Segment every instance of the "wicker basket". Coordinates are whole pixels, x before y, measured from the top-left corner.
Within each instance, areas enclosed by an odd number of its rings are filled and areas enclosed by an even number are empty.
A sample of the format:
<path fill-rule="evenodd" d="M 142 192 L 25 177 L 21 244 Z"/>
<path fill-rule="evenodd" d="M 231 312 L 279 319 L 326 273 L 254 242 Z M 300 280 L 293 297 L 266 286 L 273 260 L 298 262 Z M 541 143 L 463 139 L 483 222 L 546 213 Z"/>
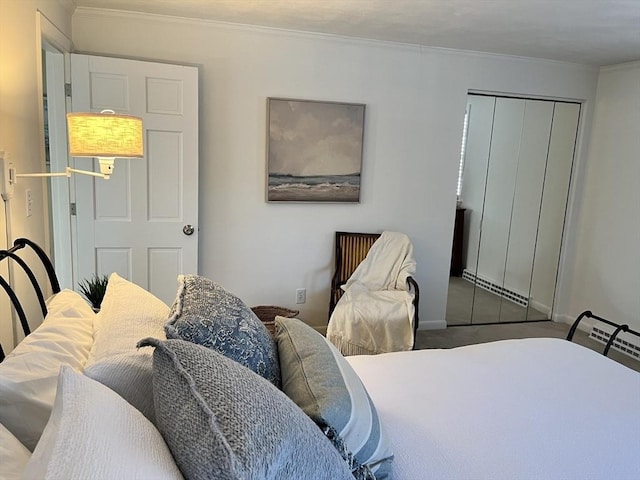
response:
<path fill-rule="evenodd" d="M 263 323 L 269 332 L 273 335 L 275 334 L 275 317 L 280 316 L 290 318 L 294 318 L 299 314 L 299 310 L 294 310 L 278 306 L 257 306 L 251 308 L 254 313 Z"/>

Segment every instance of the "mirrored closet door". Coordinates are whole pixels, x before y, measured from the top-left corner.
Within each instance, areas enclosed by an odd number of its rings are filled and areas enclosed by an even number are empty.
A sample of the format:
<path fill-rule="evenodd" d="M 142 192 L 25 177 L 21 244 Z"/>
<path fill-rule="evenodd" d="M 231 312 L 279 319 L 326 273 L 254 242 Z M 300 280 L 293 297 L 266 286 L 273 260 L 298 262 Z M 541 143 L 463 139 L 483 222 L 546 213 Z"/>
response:
<path fill-rule="evenodd" d="M 580 109 L 580 104 L 574 103 L 480 95 L 469 95 L 461 161 L 461 178 L 459 184 L 459 202 L 453 250 L 458 249 L 457 267 L 452 269 L 447 310 L 447 324 L 452 325 L 543 320 L 551 318 L 569 188 Z"/>

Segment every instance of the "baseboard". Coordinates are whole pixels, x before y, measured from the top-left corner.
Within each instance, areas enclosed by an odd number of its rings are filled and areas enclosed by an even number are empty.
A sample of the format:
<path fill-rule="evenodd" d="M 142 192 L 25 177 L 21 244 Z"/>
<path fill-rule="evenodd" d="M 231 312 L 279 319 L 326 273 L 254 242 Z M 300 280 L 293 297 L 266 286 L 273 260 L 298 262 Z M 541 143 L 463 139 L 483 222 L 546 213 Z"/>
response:
<path fill-rule="evenodd" d="M 558 322 L 564 323 L 572 326 L 578 316 L 574 316 L 566 314 L 553 314 L 553 321 Z M 593 327 L 596 322 L 594 319 L 588 318 L 584 318 L 578 326 L 578 330 L 590 334 Z"/>
<path fill-rule="evenodd" d="M 423 321 L 421 320 L 419 324 L 418 330 L 438 330 L 447 328 L 447 324 L 446 320 L 437 320 Z"/>
<path fill-rule="evenodd" d="M 547 305 L 534 299 L 533 297 L 530 297 L 529 302 L 529 306 L 538 311 L 539 312 L 543 313 L 547 315 L 547 319 L 551 313 L 551 308 Z"/>
<path fill-rule="evenodd" d="M 573 324 L 576 318 L 577 317 L 566 314 L 553 314 L 552 319 L 553 321 L 561 323 L 569 324 L 569 325 Z M 583 322 L 580 323 L 584 323 L 584 320 Z"/>

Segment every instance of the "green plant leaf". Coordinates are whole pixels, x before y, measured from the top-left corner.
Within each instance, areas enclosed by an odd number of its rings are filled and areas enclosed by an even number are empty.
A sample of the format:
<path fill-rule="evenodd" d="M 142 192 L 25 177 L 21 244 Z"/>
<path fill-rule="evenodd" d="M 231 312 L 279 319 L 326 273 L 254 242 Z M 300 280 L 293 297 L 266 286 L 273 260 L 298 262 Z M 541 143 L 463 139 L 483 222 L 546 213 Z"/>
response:
<path fill-rule="evenodd" d="M 95 273 L 90 279 L 86 279 L 78 283 L 79 290 L 91 304 L 95 308 L 99 309 L 105 294 L 108 282 L 108 276 L 104 275 L 100 276 Z"/>

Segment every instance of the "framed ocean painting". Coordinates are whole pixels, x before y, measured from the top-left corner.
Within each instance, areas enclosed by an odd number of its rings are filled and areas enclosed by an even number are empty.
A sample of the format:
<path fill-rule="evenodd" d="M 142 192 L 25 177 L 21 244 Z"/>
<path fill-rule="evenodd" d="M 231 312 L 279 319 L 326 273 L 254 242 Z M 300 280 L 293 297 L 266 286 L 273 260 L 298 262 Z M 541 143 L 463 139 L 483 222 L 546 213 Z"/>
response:
<path fill-rule="evenodd" d="M 360 180 L 362 164 L 365 104 L 357 104 L 273 98 L 267 98 L 267 202 L 341 202 L 358 203 L 360 198 Z"/>

